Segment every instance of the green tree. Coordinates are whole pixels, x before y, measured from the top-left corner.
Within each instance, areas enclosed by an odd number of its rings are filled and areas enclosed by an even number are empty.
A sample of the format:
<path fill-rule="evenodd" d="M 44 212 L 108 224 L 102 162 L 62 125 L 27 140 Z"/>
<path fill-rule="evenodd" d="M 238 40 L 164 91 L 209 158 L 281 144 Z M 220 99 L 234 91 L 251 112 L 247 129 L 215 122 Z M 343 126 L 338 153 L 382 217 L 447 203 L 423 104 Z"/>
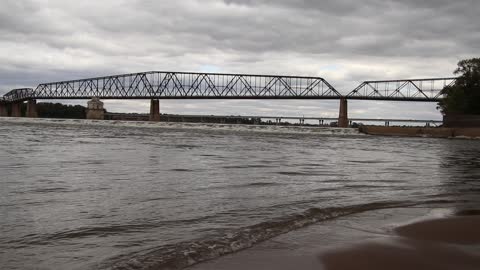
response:
<path fill-rule="evenodd" d="M 44 118 L 60 118 L 81 119 L 86 119 L 86 108 L 80 105 L 65 105 L 58 103 L 37 103 L 37 110 L 39 117 Z"/>
<path fill-rule="evenodd" d="M 480 58 L 473 58 L 460 61 L 457 68 L 453 73 L 460 76 L 453 85 L 445 87 L 442 92 L 445 96 L 445 98 L 439 102 L 438 107 L 443 114 L 453 113 L 466 114 L 480 114 Z"/>

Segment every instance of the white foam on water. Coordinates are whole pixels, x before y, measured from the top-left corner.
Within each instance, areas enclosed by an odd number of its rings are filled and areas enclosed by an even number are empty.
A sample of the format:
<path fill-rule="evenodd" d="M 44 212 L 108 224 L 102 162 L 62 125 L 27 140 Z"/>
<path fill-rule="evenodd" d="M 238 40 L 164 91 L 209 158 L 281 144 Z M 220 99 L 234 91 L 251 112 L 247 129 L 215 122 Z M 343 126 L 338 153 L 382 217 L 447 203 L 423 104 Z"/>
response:
<path fill-rule="evenodd" d="M 0 117 L 0 122 L 30 124 L 53 124 L 76 125 L 126 127 L 157 128 L 172 129 L 184 129 L 207 130 L 250 132 L 277 133 L 314 134 L 348 136 L 357 135 L 364 135 L 355 128 L 338 128 L 326 127 L 304 126 L 257 125 L 233 124 L 207 123 L 170 122 L 127 121 L 107 120 L 66 119 L 40 118 L 26 118 L 4 117 Z"/>

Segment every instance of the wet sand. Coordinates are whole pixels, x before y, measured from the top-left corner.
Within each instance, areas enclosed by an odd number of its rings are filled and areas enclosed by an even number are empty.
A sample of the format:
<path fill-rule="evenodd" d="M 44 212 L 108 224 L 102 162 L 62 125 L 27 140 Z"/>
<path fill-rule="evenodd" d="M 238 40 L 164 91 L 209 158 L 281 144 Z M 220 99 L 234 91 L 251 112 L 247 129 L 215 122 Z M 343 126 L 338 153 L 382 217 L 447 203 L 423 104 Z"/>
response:
<path fill-rule="evenodd" d="M 395 229 L 396 233 L 407 238 L 418 240 L 449 243 L 456 244 L 463 244 L 467 245 L 480 244 L 480 215 L 468 215 L 466 216 L 457 216 L 423 221 L 399 227 Z"/>
<path fill-rule="evenodd" d="M 449 217 L 419 222 L 399 227 L 394 230 L 401 238 L 391 239 L 383 243 L 368 243 L 358 244 L 342 250 L 334 250 L 321 255 L 320 258 L 328 270 L 369 269 L 373 270 L 378 269 L 480 269 L 480 254 L 473 245 L 480 245 L 480 216 L 464 216 L 462 217 Z"/>
<path fill-rule="evenodd" d="M 319 269 L 333 270 L 366 269 L 372 270 L 384 269 L 480 269 L 480 219 L 479 210 L 464 211 L 458 215 L 452 215 L 448 209 L 416 208 L 407 209 L 387 209 L 362 213 L 324 222 L 280 236 L 249 249 L 208 262 L 203 263 L 190 268 L 198 270 L 217 269 Z"/>

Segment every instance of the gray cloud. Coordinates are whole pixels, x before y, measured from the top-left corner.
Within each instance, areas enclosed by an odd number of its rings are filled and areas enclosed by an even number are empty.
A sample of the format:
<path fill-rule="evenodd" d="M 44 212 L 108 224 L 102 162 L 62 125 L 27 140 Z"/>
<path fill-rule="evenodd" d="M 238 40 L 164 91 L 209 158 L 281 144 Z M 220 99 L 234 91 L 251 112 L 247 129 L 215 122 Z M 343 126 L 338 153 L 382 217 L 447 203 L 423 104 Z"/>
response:
<path fill-rule="evenodd" d="M 119 73 L 152 70 L 216 71 L 227 72 L 323 76 L 344 94 L 364 80 L 400 78 L 449 76 L 459 59 L 476 56 L 480 48 L 479 14 L 480 4 L 474 0 L 449 1 L 443 0 L 368 0 L 364 1 L 344 0 L 317 1 L 313 0 L 213 0 L 157 1 L 149 0 L 121 1 L 5 0 L 0 11 L 0 94 L 14 87 L 34 86 L 38 83 Z M 167 112 L 212 113 L 270 113 L 315 114 L 322 111 L 332 115 L 337 113 L 335 104 L 315 112 L 310 102 L 302 101 L 266 102 L 262 101 L 234 101 L 212 102 L 203 107 L 192 101 L 164 101 Z M 411 116 L 440 117 L 433 105 L 386 103 L 355 103 L 349 113 L 359 117 L 381 114 L 383 118 L 404 111 L 406 119 Z M 109 101 L 108 105 L 113 111 L 132 110 L 148 111 L 148 102 Z"/>

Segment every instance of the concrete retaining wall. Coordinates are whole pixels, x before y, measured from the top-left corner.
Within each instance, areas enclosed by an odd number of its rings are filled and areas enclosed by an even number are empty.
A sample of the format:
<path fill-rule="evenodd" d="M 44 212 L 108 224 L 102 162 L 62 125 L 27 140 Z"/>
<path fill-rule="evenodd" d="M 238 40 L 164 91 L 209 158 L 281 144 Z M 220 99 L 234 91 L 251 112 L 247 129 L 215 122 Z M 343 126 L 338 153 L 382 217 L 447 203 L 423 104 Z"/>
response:
<path fill-rule="evenodd" d="M 360 126 L 359 131 L 366 134 L 375 135 L 399 136 L 420 137 L 450 138 L 453 137 L 463 137 L 480 138 L 480 128 L 437 128 L 415 127 L 395 127 L 373 126 Z"/>
<path fill-rule="evenodd" d="M 444 125 L 445 127 L 454 128 L 480 128 L 480 115 L 476 115 L 456 114 L 450 114 L 452 113 L 445 115 L 443 119 Z"/>
<path fill-rule="evenodd" d="M 480 138 L 480 128 L 455 128 L 453 129 L 454 137 L 473 137 Z"/>

